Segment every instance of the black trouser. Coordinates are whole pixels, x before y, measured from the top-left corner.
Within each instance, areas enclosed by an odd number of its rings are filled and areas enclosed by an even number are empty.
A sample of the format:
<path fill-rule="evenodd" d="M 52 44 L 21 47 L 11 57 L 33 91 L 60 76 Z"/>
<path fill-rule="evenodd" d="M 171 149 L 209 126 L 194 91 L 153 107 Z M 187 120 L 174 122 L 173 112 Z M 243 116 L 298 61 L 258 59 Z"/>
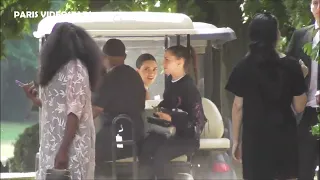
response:
<path fill-rule="evenodd" d="M 311 127 L 317 123 L 317 115 L 316 108 L 306 107 L 301 121 L 298 126 L 299 149 L 299 180 L 313 180 L 315 175 L 315 169 L 318 163 L 319 153 L 319 142 L 316 137 L 312 135 L 311 131 Z"/>
<path fill-rule="evenodd" d="M 169 171 L 172 170 L 170 166 L 170 161 L 175 158 L 186 154 L 190 154 L 194 152 L 199 146 L 199 142 L 195 139 L 186 139 L 177 137 L 173 137 L 167 140 L 164 136 L 153 133 L 151 133 L 144 141 L 141 148 L 139 152 L 139 163 L 140 167 L 139 169 L 140 179 L 152 179 L 155 175 L 157 178 L 157 180 L 168 179 L 172 179 L 173 173 Z"/>

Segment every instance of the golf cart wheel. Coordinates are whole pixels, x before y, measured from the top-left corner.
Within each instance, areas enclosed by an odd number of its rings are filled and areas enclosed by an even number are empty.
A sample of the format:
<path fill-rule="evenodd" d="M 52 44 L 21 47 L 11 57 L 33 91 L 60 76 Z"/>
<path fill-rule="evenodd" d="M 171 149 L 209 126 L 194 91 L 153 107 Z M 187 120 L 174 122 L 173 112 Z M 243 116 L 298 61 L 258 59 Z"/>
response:
<path fill-rule="evenodd" d="M 179 173 L 174 176 L 174 180 L 194 180 L 193 176 L 191 174 L 187 173 Z"/>

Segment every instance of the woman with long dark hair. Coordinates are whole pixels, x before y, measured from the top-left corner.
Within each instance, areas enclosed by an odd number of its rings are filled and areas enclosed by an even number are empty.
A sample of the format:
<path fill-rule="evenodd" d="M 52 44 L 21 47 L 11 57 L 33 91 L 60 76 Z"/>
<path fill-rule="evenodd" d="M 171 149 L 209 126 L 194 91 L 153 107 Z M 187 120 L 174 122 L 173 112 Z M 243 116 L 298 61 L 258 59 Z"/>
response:
<path fill-rule="evenodd" d="M 45 179 L 47 169 L 68 169 L 71 173 L 71 179 L 85 180 L 94 178 L 95 156 L 95 129 L 93 119 L 91 101 L 91 93 L 95 88 L 98 82 L 100 69 L 102 62 L 102 55 L 99 48 L 91 37 L 87 34 L 85 30 L 73 24 L 64 22 L 56 24 L 41 50 L 40 55 L 39 92 L 39 97 L 34 96 L 33 92 L 29 91 L 28 97 L 36 104 L 40 107 L 40 144 L 39 169 L 37 173 L 37 179 L 41 180 Z M 24 89 L 29 86 L 25 85 Z"/>
<path fill-rule="evenodd" d="M 278 28 L 278 22 L 275 16 L 269 13 L 263 13 L 255 16 L 249 26 L 249 37 L 251 41 L 249 53 L 236 65 L 225 88 L 235 95 L 232 111 L 233 129 L 233 157 L 237 160 L 242 160 L 243 166 L 243 177 L 250 180 L 261 179 L 294 179 L 298 177 L 298 147 L 296 122 L 294 111 L 299 112 L 303 112 L 306 102 L 306 87 L 304 79 L 307 73 L 303 73 L 301 68 L 306 66 L 294 59 L 287 57 L 281 57 L 276 50 L 276 46 L 280 35 Z M 242 127 L 242 139 L 239 138 L 241 125 Z M 291 106 L 293 103 L 293 110 Z"/>

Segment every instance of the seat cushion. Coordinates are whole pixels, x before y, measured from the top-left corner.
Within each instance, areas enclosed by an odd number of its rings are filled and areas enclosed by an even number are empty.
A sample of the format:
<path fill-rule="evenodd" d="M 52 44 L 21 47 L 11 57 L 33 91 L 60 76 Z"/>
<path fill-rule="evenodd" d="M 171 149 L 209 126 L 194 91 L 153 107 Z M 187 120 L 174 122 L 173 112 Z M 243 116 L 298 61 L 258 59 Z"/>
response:
<path fill-rule="evenodd" d="M 187 162 L 187 156 L 185 155 L 181 156 L 180 156 L 172 160 L 172 162 Z M 130 158 L 121 159 L 117 160 L 117 162 L 122 163 L 128 163 L 133 162 L 133 157 L 128 157 Z"/>
<path fill-rule="evenodd" d="M 208 139 L 213 139 L 220 138 L 223 136 L 224 130 L 224 126 L 222 117 L 218 109 L 214 103 L 210 100 L 206 98 L 202 98 L 202 102 L 205 116 L 207 119 L 207 123 L 206 123 L 202 133 L 201 136 L 201 138 Z"/>
<path fill-rule="evenodd" d="M 225 149 L 229 149 L 230 147 L 230 140 L 226 138 L 218 138 L 216 139 L 200 139 L 200 150 L 214 150 Z"/>
<path fill-rule="evenodd" d="M 200 150 L 225 150 L 230 148 L 230 140 L 226 138 L 218 138 L 216 139 L 200 139 Z M 172 160 L 172 162 L 187 162 L 187 156 L 185 155 L 181 156 L 180 156 Z M 133 162 L 133 157 L 128 157 L 130 158 L 121 159 L 117 160 L 117 162 L 122 163 L 128 163 Z"/>

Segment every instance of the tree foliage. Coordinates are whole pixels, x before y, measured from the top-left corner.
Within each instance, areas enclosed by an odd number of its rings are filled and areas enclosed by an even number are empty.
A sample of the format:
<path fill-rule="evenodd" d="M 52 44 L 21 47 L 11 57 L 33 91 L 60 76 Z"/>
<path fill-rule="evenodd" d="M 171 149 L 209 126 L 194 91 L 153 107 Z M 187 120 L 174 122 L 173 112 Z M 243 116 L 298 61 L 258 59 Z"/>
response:
<path fill-rule="evenodd" d="M 198 6 L 196 6 L 194 0 L 189 0 L 183 1 L 186 3 L 181 3 L 181 1 L 177 0 L 168 0 L 164 1 L 156 0 L 113 0 L 106 4 L 100 9 L 98 10 L 105 11 L 136 11 L 157 12 L 182 12 L 189 15 L 192 19 L 195 15 L 199 16 L 199 14 L 203 14 Z"/>
<path fill-rule="evenodd" d="M 1 7 L 0 11 L 1 25 L 0 33 L 1 31 L 1 60 L 5 59 L 7 53 L 8 48 L 6 48 L 6 40 L 19 39 L 23 39 L 26 34 L 30 35 L 33 29 L 33 26 L 39 22 L 43 18 L 39 15 L 38 17 L 30 18 L 22 18 L 14 17 L 14 12 L 32 12 L 51 11 L 49 10 L 55 11 L 60 9 L 62 11 L 88 11 L 88 0 L 62 0 L 58 1 L 42 0 L 38 0 L 35 4 L 35 0 L 1 0 L 0 3 Z"/>
<path fill-rule="evenodd" d="M 279 22 L 280 29 L 282 37 L 282 41 L 280 46 L 280 50 L 283 50 L 286 45 L 292 34 L 294 29 L 297 29 L 308 25 L 312 22 L 313 18 L 310 9 L 311 0 L 254 0 L 243 0 L 241 7 L 243 13 L 243 17 L 244 23 L 248 22 L 256 13 L 267 11 L 272 13 L 278 18 Z"/>
<path fill-rule="evenodd" d="M 9 162 L 10 170 L 14 172 L 33 172 L 35 168 L 35 161 L 36 153 L 38 152 L 39 148 L 39 125 L 38 123 L 34 125 L 25 129 L 23 133 L 19 135 L 18 139 L 17 140 L 14 145 L 14 157 L 10 159 L 9 158 Z"/>
<path fill-rule="evenodd" d="M 104 1 L 98 0 L 58 0 L 54 1 L 50 0 L 40 0 L 36 3 L 32 0 L 3 0 L 1 3 L 1 9 L 0 16 L 2 20 L 1 23 L 1 60 L 8 56 L 8 52 L 12 52 L 10 48 L 6 48 L 7 40 L 20 40 L 31 34 L 34 29 L 34 26 L 42 19 L 41 15 L 35 18 L 14 18 L 14 11 L 23 12 L 31 11 L 35 12 L 46 11 L 56 11 L 58 10 L 68 12 L 77 11 L 75 12 L 92 11 L 140 11 L 163 12 L 177 12 L 182 10 L 191 17 L 203 15 L 198 6 L 195 7 L 194 0 L 183 1 L 186 3 L 178 3 L 178 0 L 168 0 L 164 1 L 156 0 L 108 0 Z M 92 6 L 92 10 L 88 8 Z M 23 43 L 28 45 L 28 42 Z M 30 65 L 30 62 L 26 63 Z M 32 58 L 31 60 L 36 61 Z"/>

